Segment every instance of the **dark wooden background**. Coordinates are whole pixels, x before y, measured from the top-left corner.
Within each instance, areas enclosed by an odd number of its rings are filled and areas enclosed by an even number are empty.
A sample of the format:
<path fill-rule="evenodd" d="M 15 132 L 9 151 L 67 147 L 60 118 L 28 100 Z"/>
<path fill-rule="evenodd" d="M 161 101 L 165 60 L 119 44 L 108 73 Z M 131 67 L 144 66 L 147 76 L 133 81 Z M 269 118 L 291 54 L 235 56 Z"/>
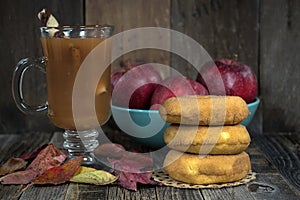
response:
<path fill-rule="evenodd" d="M 236 52 L 239 56 L 239 60 L 251 66 L 259 78 L 259 95 L 262 101 L 255 117 L 261 128 L 264 132 L 283 131 L 300 131 L 300 125 L 300 66 L 300 39 L 299 35 L 300 29 L 300 1 L 296 0 L 190 0 L 186 1 L 174 0 L 154 0 L 150 1 L 122 0 L 81 0 L 77 1 L 69 0 L 42 1 L 38 0 L 24 1 L 11 0 L 0 2 L 1 11 L 0 52 L 0 133 L 12 133 L 32 131 L 50 131 L 57 130 L 48 119 L 45 112 L 35 115 L 25 115 L 18 110 L 12 98 L 11 87 L 11 80 L 14 67 L 21 58 L 42 56 L 38 29 L 40 25 L 36 15 L 41 9 L 45 7 L 52 11 L 62 24 L 85 24 L 106 23 L 115 25 L 115 33 L 132 28 L 147 26 L 156 26 L 174 29 L 188 35 L 200 43 L 208 52 L 214 58 L 230 57 Z M 197 75 L 190 65 L 183 60 L 175 56 L 170 56 L 164 52 L 154 52 L 141 53 L 134 56 L 147 61 L 151 59 L 163 63 L 169 63 L 183 74 L 189 77 L 193 78 Z M 26 84 L 24 90 L 26 94 L 25 98 L 34 103 L 42 102 L 46 99 L 44 77 L 40 72 L 33 71 L 25 77 Z"/>

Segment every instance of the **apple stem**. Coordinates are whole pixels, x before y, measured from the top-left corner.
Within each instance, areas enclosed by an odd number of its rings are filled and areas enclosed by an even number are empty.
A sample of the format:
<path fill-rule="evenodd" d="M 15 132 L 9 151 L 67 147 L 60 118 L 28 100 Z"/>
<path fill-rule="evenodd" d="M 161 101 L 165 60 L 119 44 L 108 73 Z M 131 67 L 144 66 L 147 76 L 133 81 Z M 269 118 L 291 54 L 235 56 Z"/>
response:
<path fill-rule="evenodd" d="M 232 64 L 237 61 L 238 57 L 238 54 L 234 54 L 232 60 L 231 58 L 231 63 L 229 64 Z"/>

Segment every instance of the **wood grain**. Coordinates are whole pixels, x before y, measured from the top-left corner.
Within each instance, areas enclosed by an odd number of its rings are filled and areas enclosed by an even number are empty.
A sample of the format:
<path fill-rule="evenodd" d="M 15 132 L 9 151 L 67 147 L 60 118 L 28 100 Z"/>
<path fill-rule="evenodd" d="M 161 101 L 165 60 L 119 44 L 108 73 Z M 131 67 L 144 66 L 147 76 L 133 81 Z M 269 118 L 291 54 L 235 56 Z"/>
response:
<path fill-rule="evenodd" d="M 81 199 L 85 200 L 86 199 L 107 199 L 108 187 L 106 186 L 97 186 L 88 184 L 84 184 L 71 183 L 68 187 L 64 200 L 68 200 Z"/>
<path fill-rule="evenodd" d="M 287 199 L 296 200 L 300 198 L 300 194 L 299 191 L 296 191 L 288 185 L 284 179 L 278 174 L 266 173 L 268 174 L 260 174 L 255 181 L 249 184 L 248 185 L 248 190 L 255 199 Z"/>
<path fill-rule="evenodd" d="M 288 182 L 294 187 L 300 191 L 300 164 L 299 137 L 299 133 L 290 134 L 286 133 L 281 134 L 277 133 L 270 136 L 270 134 L 262 135 L 258 135 L 254 138 L 255 142 L 261 151 L 263 151 L 268 160 L 274 165 Z"/>
<path fill-rule="evenodd" d="M 222 188 L 217 190 L 211 189 L 204 189 L 203 188 L 202 193 L 206 200 L 207 199 L 219 199 L 226 200 L 237 199 L 254 200 L 254 197 L 246 191 L 245 186 L 241 187 L 227 188 Z"/>
<path fill-rule="evenodd" d="M 157 27 L 170 28 L 170 0 L 160 1 L 161 0 L 144 1 L 126 0 L 128 1 L 117 0 L 113 0 L 109 2 L 102 0 L 86 0 L 86 24 L 110 24 L 114 26 L 114 34 L 117 34 L 127 30 L 146 27 Z M 139 61 L 143 61 L 149 63 L 160 63 L 169 66 L 169 52 L 153 49 L 147 49 L 145 48 L 140 50 L 136 50 L 132 52 L 124 54 L 121 58 L 114 61 L 112 68 L 114 70 L 118 68 L 120 63 L 125 60 L 131 60 L 132 62 Z M 120 39 L 121 41 L 118 48 L 123 49 L 128 41 Z M 132 37 L 130 43 L 131 44 L 135 43 L 140 44 L 138 37 Z M 164 74 L 168 74 L 168 70 L 161 70 L 162 76 L 167 76 Z M 164 40 L 165 46 L 168 46 L 170 42 L 169 40 Z"/>
<path fill-rule="evenodd" d="M 139 1 L 129 0 L 125 1 L 119 0 L 113 0 L 109 2 L 101 0 L 86 0 L 86 24 L 109 24 L 114 25 L 114 32 L 115 34 L 129 29 L 141 27 L 151 27 L 149 26 L 169 28 L 170 23 L 170 19 L 169 12 L 170 4 L 169 0 L 165 1 L 154 0 L 149 2 L 145 1 Z M 147 8 L 146 10 L 141 8 Z"/>
<path fill-rule="evenodd" d="M 252 141 L 250 145 L 246 150 L 250 157 L 252 170 L 257 173 L 276 173 L 277 170 L 272 163 L 268 160 L 266 158 L 263 154 L 254 144 L 256 140 L 254 139 L 252 139 Z"/>
<path fill-rule="evenodd" d="M 18 134 L 19 135 L 4 134 L 0 135 L 0 158 L 1 162 L 3 162 L 9 159 L 10 157 L 15 156 L 19 156 L 23 154 L 33 150 L 38 147 L 44 144 L 49 142 L 51 137 L 51 134 L 43 132 L 26 132 L 28 133 Z"/>
<path fill-rule="evenodd" d="M 133 191 L 127 190 L 118 186 L 111 186 L 110 185 L 108 194 L 107 199 L 115 199 L 116 197 L 120 199 L 133 200 L 145 199 L 146 200 L 157 199 L 156 197 L 155 188 L 150 186 L 151 187 L 147 186 L 140 185 L 138 188 L 138 191 Z"/>
<path fill-rule="evenodd" d="M 57 200 L 63 200 L 65 196 L 65 192 L 68 186 L 67 184 L 63 185 L 59 185 L 53 186 L 55 185 L 45 186 L 41 186 L 43 187 L 33 185 L 31 186 L 21 195 L 20 200 L 25 200 L 29 199 L 36 200 L 46 199 Z M 50 191 L 52 192 L 49 192 Z"/>
<path fill-rule="evenodd" d="M 260 69 L 261 93 L 263 96 L 262 102 L 264 109 L 263 115 L 264 125 L 264 131 L 300 131 L 300 103 L 300 97 L 299 93 L 300 89 L 300 78 L 299 80 L 300 69 L 298 66 L 300 62 L 300 58 L 298 54 L 300 47 L 300 39 L 299 34 L 300 26 L 299 22 L 300 18 L 300 2 L 296 0 L 287 0 L 283 1 L 279 0 L 272 1 L 261 1 L 260 34 Z"/>
<path fill-rule="evenodd" d="M 162 200 L 166 199 L 179 200 L 179 199 L 182 200 L 184 199 L 189 200 L 201 200 L 205 199 L 202 195 L 200 190 L 182 189 L 170 187 L 163 186 L 165 187 L 158 187 L 156 188 L 157 194 L 157 199 Z"/>

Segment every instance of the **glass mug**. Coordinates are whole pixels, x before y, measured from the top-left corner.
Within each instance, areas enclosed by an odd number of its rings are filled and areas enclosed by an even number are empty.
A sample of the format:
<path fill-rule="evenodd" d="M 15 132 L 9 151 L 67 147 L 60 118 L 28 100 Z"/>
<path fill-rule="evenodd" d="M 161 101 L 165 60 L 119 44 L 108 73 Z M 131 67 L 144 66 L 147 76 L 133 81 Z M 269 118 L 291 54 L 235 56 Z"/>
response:
<path fill-rule="evenodd" d="M 102 76 L 98 78 L 97 90 L 94 94 L 95 111 L 98 122 L 91 120 L 90 112 L 81 112 L 78 122 L 75 123 L 73 103 L 73 91 L 77 74 L 85 59 L 97 45 L 105 43 L 104 48 L 101 52 L 104 55 L 96 55 L 97 59 L 106 59 L 110 61 L 111 49 L 111 43 L 108 39 L 112 34 L 113 26 L 104 26 L 97 25 L 93 26 L 66 26 L 50 28 L 51 27 L 40 27 L 41 41 L 44 57 L 36 59 L 26 58 L 21 60 L 17 65 L 13 74 L 12 87 L 13 96 L 17 106 L 23 113 L 37 112 L 47 110 L 49 118 L 54 125 L 65 130 L 63 135 L 65 139 L 64 144 L 64 148 L 68 150 L 70 157 L 81 155 L 83 156 L 83 163 L 87 164 L 95 162 L 93 155 L 93 151 L 98 145 L 98 133 L 96 127 L 105 123 L 108 119 L 110 115 L 110 100 L 111 96 L 110 89 L 110 66 L 98 66 L 103 69 Z M 47 101 L 44 105 L 32 106 L 24 100 L 22 90 L 22 83 L 24 74 L 26 70 L 33 67 L 37 68 L 46 73 L 47 87 Z M 89 88 L 89 76 L 80 89 L 84 90 Z M 84 106 L 86 102 L 87 97 L 81 96 L 80 102 L 82 105 L 82 110 L 85 110 Z M 105 92 L 97 92 L 99 88 Z"/>

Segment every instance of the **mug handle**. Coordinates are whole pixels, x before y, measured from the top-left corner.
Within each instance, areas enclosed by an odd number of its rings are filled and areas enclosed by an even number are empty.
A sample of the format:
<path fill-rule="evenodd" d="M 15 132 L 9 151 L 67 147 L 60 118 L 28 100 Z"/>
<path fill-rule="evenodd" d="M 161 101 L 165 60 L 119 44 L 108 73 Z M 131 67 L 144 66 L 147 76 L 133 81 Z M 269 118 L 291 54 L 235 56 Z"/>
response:
<path fill-rule="evenodd" d="M 43 57 L 35 59 L 33 58 L 27 58 L 20 60 L 18 64 L 17 64 L 13 73 L 12 84 L 12 92 L 13 98 L 17 106 L 22 112 L 26 114 L 28 113 L 32 113 L 44 111 L 48 109 L 48 105 L 47 101 L 43 104 L 35 106 L 29 104 L 24 100 L 22 87 L 23 85 L 23 80 L 25 72 L 30 68 L 36 68 L 41 71 L 41 72 L 46 73 L 45 66 L 46 62 L 46 58 L 44 57 Z"/>

